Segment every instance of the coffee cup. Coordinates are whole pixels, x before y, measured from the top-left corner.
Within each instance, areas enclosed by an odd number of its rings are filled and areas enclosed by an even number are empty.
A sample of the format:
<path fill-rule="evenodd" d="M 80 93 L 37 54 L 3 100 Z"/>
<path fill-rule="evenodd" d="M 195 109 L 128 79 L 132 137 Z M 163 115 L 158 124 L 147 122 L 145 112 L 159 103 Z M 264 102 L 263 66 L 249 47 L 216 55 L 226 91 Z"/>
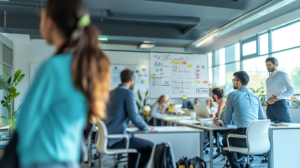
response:
<path fill-rule="evenodd" d="M 192 120 L 196 120 L 196 112 L 191 112 L 190 115 Z"/>

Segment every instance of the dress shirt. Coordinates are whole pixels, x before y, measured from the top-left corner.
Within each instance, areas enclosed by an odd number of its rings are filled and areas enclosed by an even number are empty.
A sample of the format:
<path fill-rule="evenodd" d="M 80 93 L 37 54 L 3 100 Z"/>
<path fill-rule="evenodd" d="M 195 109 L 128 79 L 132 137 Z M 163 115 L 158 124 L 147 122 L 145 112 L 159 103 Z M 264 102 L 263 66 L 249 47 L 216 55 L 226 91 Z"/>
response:
<path fill-rule="evenodd" d="M 267 99 L 273 97 L 272 95 L 278 96 L 277 97 L 277 99 L 280 100 L 285 99 L 289 99 L 294 93 L 294 88 L 293 84 L 289 78 L 288 74 L 284 72 L 277 69 L 270 75 L 270 77 L 266 80 L 267 92 Z"/>
<path fill-rule="evenodd" d="M 237 128 L 247 128 L 251 121 L 260 120 L 266 119 L 265 118 L 262 107 L 261 106 L 260 99 L 252 92 L 244 86 L 245 87 L 241 87 L 238 91 L 233 92 L 228 95 L 226 107 L 223 121 L 225 125 L 231 124 L 233 113 L 236 115 Z"/>

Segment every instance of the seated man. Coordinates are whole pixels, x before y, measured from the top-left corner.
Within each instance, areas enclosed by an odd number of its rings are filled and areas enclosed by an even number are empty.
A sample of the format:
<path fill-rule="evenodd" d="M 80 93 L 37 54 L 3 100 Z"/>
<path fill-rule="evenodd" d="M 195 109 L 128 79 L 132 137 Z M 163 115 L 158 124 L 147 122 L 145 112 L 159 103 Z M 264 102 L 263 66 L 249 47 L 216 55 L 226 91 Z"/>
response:
<path fill-rule="evenodd" d="M 215 125 L 223 124 L 228 125 L 232 120 L 233 113 L 235 114 L 236 118 L 237 125 L 237 129 L 224 134 L 223 139 L 223 146 L 226 147 L 228 146 L 227 142 L 227 138 L 228 134 L 235 134 L 246 135 L 247 128 L 251 121 L 257 120 L 261 120 L 265 119 L 262 107 L 261 106 L 260 99 L 252 92 L 246 87 L 249 81 L 249 77 L 247 73 L 243 71 L 234 73 L 234 77 L 233 82 L 234 87 L 237 91 L 229 94 L 227 98 L 227 102 L 224 115 L 223 123 L 219 120 L 214 121 Z M 226 155 L 229 161 L 232 168 L 240 168 L 241 164 L 236 161 L 245 155 L 239 153 L 226 151 Z M 229 138 L 229 142 L 231 146 L 242 147 L 247 147 L 246 139 L 236 138 Z M 240 163 L 243 164 L 245 163 Z"/>
<path fill-rule="evenodd" d="M 141 130 L 145 131 L 155 129 L 151 126 L 148 126 L 142 118 L 138 113 L 138 111 L 134 94 L 132 90 L 134 83 L 134 72 L 130 70 L 126 69 L 121 72 L 121 84 L 115 89 L 110 92 L 110 99 L 107 105 L 107 116 L 104 122 L 107 128 L 108 134 L 128 134 L 130 138 L 130 143 L 129 148 L 135 149 L 141 154 L 140 157 L 138 167 L 141 168 L 145 168 L 151 156 L 152 149 L 154 144 L 149 141 L 133 137 L 133 135 L 127 132 L 126 129 L 129 123 L 129 120 L 137 127 Z M 126 140 L 121 138 L 119 139 L 108 139 L 108 148 L 113 148 L 117 149 L 126 147 Z M 138 158 L 138 154 L 134 153 L 132 154 L 130 153 L 128 157 L 128 167 L 135 167 Z"/>
<path fill-rule="evenodd" d="M 197 98 L 195 98 L 194 101 L 194 105 L 200 105 L 199 99 Z"/>

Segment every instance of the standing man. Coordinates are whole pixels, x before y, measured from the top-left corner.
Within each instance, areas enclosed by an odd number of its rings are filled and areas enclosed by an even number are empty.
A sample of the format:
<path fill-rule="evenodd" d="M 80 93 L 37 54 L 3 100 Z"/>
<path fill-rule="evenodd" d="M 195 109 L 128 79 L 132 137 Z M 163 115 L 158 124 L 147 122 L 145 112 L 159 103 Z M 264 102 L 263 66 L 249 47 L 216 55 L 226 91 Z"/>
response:
<path fill-rule="evenodd" d="M 137 163 L 139 168 L 144 168 L 146 167 L 151 155 L 152 149 L 154 145 L 152 142 L 146 140 L 133 137 L 133 135 L 127 132 L 126 129 L 130 120 L 137 127 L 141 130 L 146 131 L 155 129 L 151 126 L 148 126 L 142 118 L 138 113 L 138 109 L 136 103 L 135 97 L 133 91 L 132 91 L 134 83 L 134 72 L 130 70 L 126 69 L 121 72 L 121 80 L 122 84 L 118 87 L 110 92 L 110 97 L 109 101 L 107 105 L 107 116 L 104 122 L 107 128 L 108 134 L 128 134 L 130 138 L 129 148 L 137 150 L 140 155 L 140 160 L 137 153 L 129 153 L 128 158 L 128 167 L 135 167 Z M 108 139 L 108 148 L 115 149 L 126 148 L 126 140 L 121 138 L 117 139 Z"/>
<path fill-rule="evenodd" d="M 269 78 L 266 80 L 267 94 L 267 98 L 268 104 L 266 112 L 267 113 L 267 117 L 273 122 L 291 122 L 289 114 L 289 110 L 285 99 L 289 99 L 294 93 L 294 87 L 292 83 L 289 78 L 288 74 L 284 72 L 277 69 L 278 67 L 278 62 L 276 58 L 272 57 L 266 59 L 266 66 L 270 74 Z"/>

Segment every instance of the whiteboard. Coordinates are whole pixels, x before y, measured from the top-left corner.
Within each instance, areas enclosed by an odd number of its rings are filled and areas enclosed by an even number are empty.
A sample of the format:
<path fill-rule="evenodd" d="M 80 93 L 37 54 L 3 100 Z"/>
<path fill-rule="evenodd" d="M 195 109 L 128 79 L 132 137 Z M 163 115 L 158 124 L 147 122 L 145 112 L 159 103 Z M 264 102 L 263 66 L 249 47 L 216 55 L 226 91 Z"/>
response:
<path fill-rule="evenodd" d="M 134 90 L 132 91 L 136 92 L 139 90 L 142 92 L 146 92 L 149 88 L 149 66 L 145 65 L 110 65 L 111 79 L 111 90 L 112 90 L 118 87 L 121 83 L 120 74 L 123 70 L 128 69 L 134 71 Z"/>
<path fill-rule="evenodd" d="M 157 98 L 163 94 L 165 94 L 172 98 L 182 98 L 184 95 L 188 97 L 209 97 L 209 86 L 208 79 L 209 81 L 208 68 L 208 55 L 177 54 L 159 53 L 150 53 L 150 72 L 151 76 L 150 93 L 150 98 Z"/>

